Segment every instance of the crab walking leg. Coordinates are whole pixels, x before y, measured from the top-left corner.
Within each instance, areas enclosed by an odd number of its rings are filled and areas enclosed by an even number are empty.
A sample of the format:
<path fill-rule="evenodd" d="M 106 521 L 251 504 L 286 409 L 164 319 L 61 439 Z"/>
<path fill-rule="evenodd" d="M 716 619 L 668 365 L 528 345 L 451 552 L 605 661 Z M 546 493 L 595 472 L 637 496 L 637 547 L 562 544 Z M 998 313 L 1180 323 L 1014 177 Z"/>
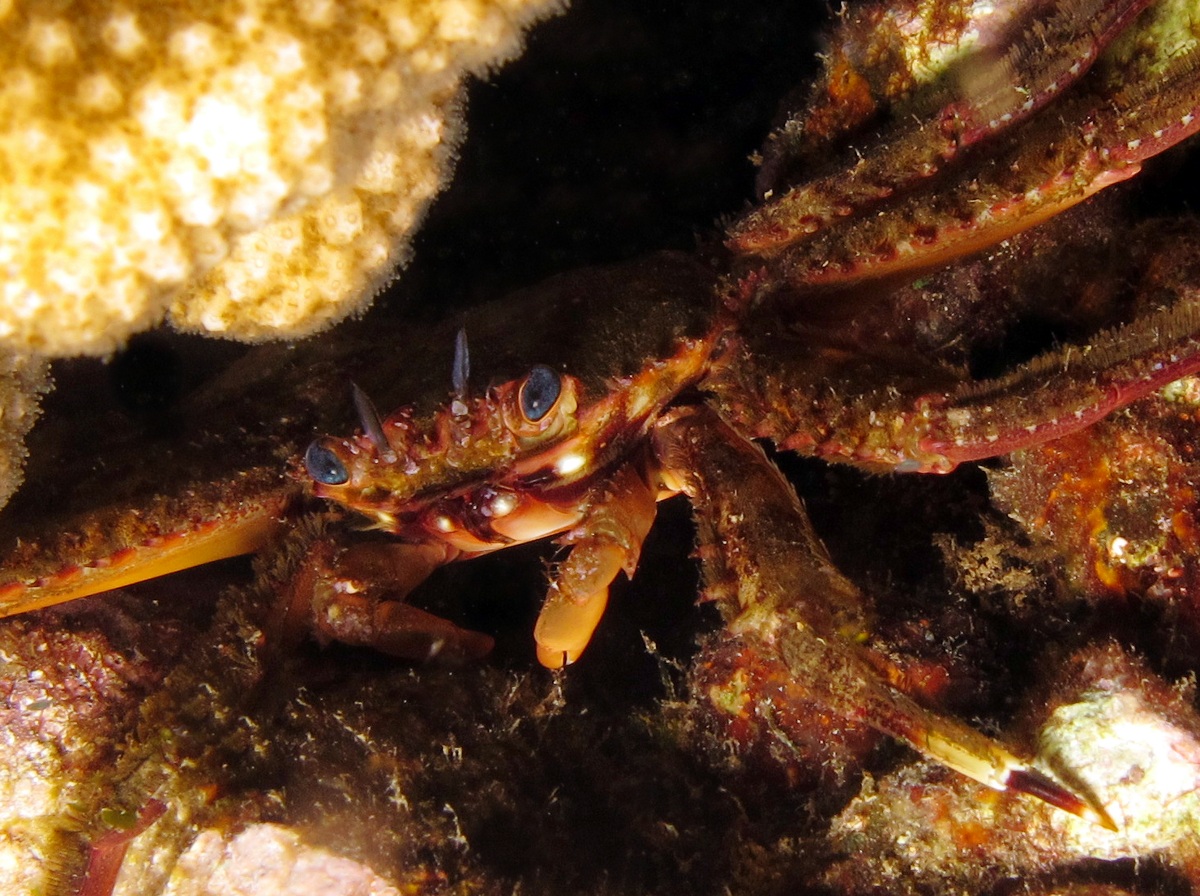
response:
<path fill-rule="evenodd" d="M 879 388 L 873 358 L 856 361 L 842 351 L 809 347 L 786 352 L 786 342 L 746 334 L 730 341 L 729 358 L 706 382 L 723 413 L 754 437 L 768 438 L 782 448 L 879 471 L 946 473 L 963 463 L 1032 447 L 1086 428 L 1112 412 L 1200 370 L 1200 290 L 1191 284 L 1158 283 L 1153 286 L 1156 295 L 1173 297 L 1173 305 L 1094 336 L 1085 344 L 1060 347 L 988 380 L 963 380 L 962 374 L 933 367 L 912 369 L 906 377 L 894 377 L 886 389 Z M 1200 234 L 1190 234 L 1180 245 L 1200 249 Z M 794 389 L 776 384 L 802 383 Z"/>
<path fill-rule="evenodd" d="M 556 569 L 534 631 L 538 660 L 547 668 L 560 668 L 576 661 L 587 646 L 607 604 L 609 586 L 620 571 L 632 576 L 636 568 L 642 544 L 655 518 L 658 490 L 651 487 L 639 464 L 629 464 L 598 489 L 581 523 L 564 535 L 560 542 L 571 547 L 569 555 Z"/>
<path fill-rule="evenodd" d="M 276 538 L 283 529 L 287 498 L 276 485 L 277 475 L 273 473 L 244 478 L 230 487 L 243 486 L 248 493 L 237 501 L 223 500 L 225 493 L 218 488 L 216 495 L 190 495 L 193 512 L 179 512 L 179 500 L 162 499 L 146 508 L 114 507 L 76 517 L 58 533 L 21 542 L 7 557 L 0 578 L 0 617 L 26 612 L 105 592 L 218 560 L 256 552 Z"/>
<path fill-rule="evenodd" d="M 908 744 L 917 751 L 992 788 L 1032 794 L 1053 805 L 1112 827 L 1108 815 L 1019 759 L 999 743 L 958 722 L 929 711 L 880 678 L 859 642 L 866 636 L 859 591 L 835 569 L 789 484 L 755 444 L 742 438 L 707 408 L 683 408 L 665 416 L 655 431 L 656 446 L 666 473 L 692 500 L 696 511 L 707 592 L 720 606 L 731 634 L 752 643 L 757 651 L 780 660 L 792 676 L 808 683 L 812 697 L 838 716 L 867 724 Z"/>
<path fill-rule="evenodd" d="M 1087 72 L 1100 54 L 1149 4 L 1151 0 L 1059 0 L 1050 12 L 1028 3 L 1013 16 L 1012 41 L 1006 46 L 987 46 L 962 56 L 958 69 L 943 76 L 942 107 L 933 114 L 893 107 L 887 126 L 866 146 L 859 146 L 851 178 L 840 172 L 814 178 L 774 196 L 731 226 L 728 239 L 731 249 L 769 257 L 851 215 L 863 214 L 882 201 L 927 182 L 970 147 L 1016 127 L 1061 95 Z M 854 19 L 844 19 L 840 36 L 853 42 Z M 837 152 L 836 140 L 824 148 L 825 155 Z M 775 137 L 785 139 L 796 127 L 791 125 Z"/>
<path fill-rule="evenodd" d="M 1181 290 L 1173 307 L 1098 335 L 1085 347 L 1072 347 L 1039 357 L 994 380 L 965 384 L 947 395 L 933 395 L 919 401 L 914 414 L 922 417 L 921 425 L 912 427 L 911 456 L 939 471 L 961 463 L 1037 445 L 1090 426 L 1110 413 L 1200 370 L 1200 289 L 1192 287 Z"/>
<path fill-rule="evenodd" d="M 1200 50 L 1180 50 L 1175 56 L 1159 60 L 1161 71 L 1144 59 L 1123 75 L 1128 86 L 1114 91 L 1104 83 L 1111 71 L 1094 72 L 1044 115 L 1034 116 L 1006 134 L 988 156 L 962 160 L 956 179 L 937 188 L 903 192 L 869 204 L 862 213 L 845 218 L 837 227 L 819 229 L 810 237 L 787 241 L 771 251 L 772 263 L 794 284 L 831 286 L 925 270 L 995 244 L 1056 215 L 1100 191 L 1136 175 L 1143 162 L 1200 131 Z M 734 247 L 759 244 L 753 232 L 760 211 L 752 214 L 735 233 Z M 763 239 L 788 238 L 788 230 L 768 221 Z M 846 179 L 857 180 L 857 166 Z"/>
<path fill-rule="evenodd" d="M 157 799 L 151 799 L 138 813 L 131 825 L 122 829 L 114 829 L 102 835 L 90 844 L 88 851 L 88 859 L 83 878 L 76 891 L 77 896 L 112 896 L 130 843 L 165 814 L 168 805 Z"/>

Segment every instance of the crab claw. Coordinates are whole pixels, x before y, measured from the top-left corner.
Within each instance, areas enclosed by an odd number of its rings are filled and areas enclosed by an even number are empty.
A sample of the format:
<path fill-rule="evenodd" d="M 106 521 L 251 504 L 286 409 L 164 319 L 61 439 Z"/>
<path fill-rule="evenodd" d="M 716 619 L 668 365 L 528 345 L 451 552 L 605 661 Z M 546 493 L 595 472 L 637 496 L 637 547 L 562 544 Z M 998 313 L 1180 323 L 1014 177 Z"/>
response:
<path fill-rule="evenodd" d="M 599 489 L 581 523 L 565 535 L 562 542 L 571 546 L 571 552 L 557 569 L 534 631 L 538 659 L 545 667 L 557 669 L 575 662 L 584 651 L 606 608 L 610 584 L 623 569 L 630 576 L 636 568 L 642 544 L 655 518 L 657 494 L 640 470 L 630 464 Z"/>
<path fill-rule="evenodd" d="M 607 582 L 603 587 L 580 598 L 568 596 L 556 588 L 550 592 L 538 618 L 534 633 L 538 661 L 546 668 L 558 669 L 576 662 L 588 644 L 607 606 L 609 588 Z M 618 563 L 612 572 L 612 578 L 621 567 Z"/>
<path fill-rule="evenodd" d="M 281 588 L 277 611 L 268 640 L 276 644 L 294 641 L 310 631 L 321 641 L 367 647 L 404 660 L 455 664 L 481 659 L 489 654 L 495 641 L 486 634 L 472 631 L 405 602 L 409 592 L 427 578 L 432 571 L 457 557 L 456 551 L 444 545 L 365 542 L 343 547 L 332 539 L 317 537 L 307 544 L 300 564 Z"/>

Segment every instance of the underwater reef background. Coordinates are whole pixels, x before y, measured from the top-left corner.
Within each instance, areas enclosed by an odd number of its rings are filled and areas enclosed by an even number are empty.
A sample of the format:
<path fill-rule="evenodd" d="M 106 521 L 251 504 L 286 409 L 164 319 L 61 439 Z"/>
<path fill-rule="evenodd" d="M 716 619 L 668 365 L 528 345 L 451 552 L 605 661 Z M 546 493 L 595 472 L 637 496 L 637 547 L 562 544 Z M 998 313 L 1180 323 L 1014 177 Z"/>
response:
<path fill-rule="evenodd" d="M 11 766 L 4 775 L 5 854 L 35 861 L 44 892 L 72 892 L 92 842 L 129 825 L 148 801 L 169 795 L 170 810 L 133 841 L 116 893 L 311 893 L 498 893 L 1140 893 L 1184 894 L 1200 884 L 1200 848 L 1186 839 L 1126 840 L 1108 853 L 1071 837 L 1039 811 L 996 811 L 975 789 L 884 741 L 860 767 L 806 763 L 784 737 L 742 743 L 713 713 L 704 674 L 688 664 L 718 625 L 714 611 L 696 605 L 697 571 L 687 559 L 695 538 L 686 505 L 664 504 L 635 579 L 617 593 L 585 661 L 558 677 L 536 666 L 530 634 L 552 549 L 538 544 L 443 570 L 423 599 L 498 641 L 491 661 L 458 669 L 408 666 L 364 651 L 302 643 L 283 658 L 269 654 L 250 619 L 279 571 L 238 560 L 6 622 L 0 633 Z M 708 241 L 754 198 L 752 160 L 790 93 L 811 79 L 831 11 L 816 3 L 648 3 L 584 0 L 530 32 L 523 56 L 470 89 L 466 134 L 452 180 L 413 241 L 411 260 L 356 329 L 388 333 L 374 351 L 405 354 L 405 333 L 387 329 L 401 314 L 434 323 L 560 272 Z M 879 477 L 786 457 L 782 462 L 842 570 L 871 593 L 897 598 L 880 610 L 881 626 L 954 655 L 968 673 L 946 700 L 1031 742 L 1054 710 L 1059 731 L 1079 716 L 1114 718 L 1112 730 L 1153 730 L 1200 789 L 1200 731 L 1192 681 L 1200 605 L 1136 606 L 1085 637 L 1072 628 L 1084 614 L 1046 554 L 989 502 L 989 474 L 972 467 L 946 477 Z M 138 337 L 113 359 L 57 362 L 45 433 L 31 437 L 30 482 L 55 473 L 51 446 L 87 431 L 88 414 L 115 409 L 142 430 L 146 452 L 171 438 L 175 412 L 206 377 L 236 364 L 254 349 L 161 331 Z M 1122 200 L 1169 215 L 1191 210 L 1197 197 L 1183 151 L 1164 160 Z M 1061 230 L 1062 234 L 1111 233 L 1106 215 Z M 1027 634 L 1064 645 L 1059 656 L 1031 656 Z M 61 815 L 22 815 L 23 799 L 68 807 Z M 1160 813 L 1194 821 L 1194 792 Z M 1008 484 L 1008 511 L 1036 501 Z M 345 395 L 347 424 L 352 418 L 348 383 L 322 384 Z M 450 382 L 449 367 L 423 371 L 429 380 Z"/>

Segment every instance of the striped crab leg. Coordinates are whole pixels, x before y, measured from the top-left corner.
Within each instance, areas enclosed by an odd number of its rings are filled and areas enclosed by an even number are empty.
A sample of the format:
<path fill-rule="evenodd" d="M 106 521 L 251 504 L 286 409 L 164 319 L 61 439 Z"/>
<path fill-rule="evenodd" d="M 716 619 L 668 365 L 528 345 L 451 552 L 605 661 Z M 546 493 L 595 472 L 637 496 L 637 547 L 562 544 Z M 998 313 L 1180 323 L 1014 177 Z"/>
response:
<path fill-rule="evenodd" d="M 962 59 L 940 78 L 947 85 L 931 99 L 922 99 L 922 110 L 907 110 L 901 100 L 888 123 L 860 152 L 850 177 L 843 171 L 821 175 L 773 195 L 731 227 L 727 239 L 733 249 L 769 257 L 849 216 L 865 213 L 882 200 L 913 190 L 945 168 L 970 147 L 997 136 L 1026 121 L 1082 78 L 1108 46 L 1152 0 L 1063 0 L 1047 16 L 1042 9 L 1027 8 L 1019 25 L 1005 47 L 978 46 L 965 52 Z M 840 33 L 849 42 L 857 23 L 850 19 Z M 960 44 L 970 43 L 968 21 L 961 22 Z M 833 142 L 827 136 L 819 143 Z"/>
<path fill-rule="evenodd" d="M 756 247 L 755 212 L 734 227 L 733 248 L 768 257 L 789 280 L 802 286 L 841 286 L 869 279 L 921 270 L 977 251 L 1055 216 L 1096 193 L 1137 173 L 1143 162 L 1200 131 L 1200 51 L 1191 48 L 1161 57 L 1135 57 L 1126 64 L 1104 58 L 1049 110 L 1005 131 L 1003 138 L 990 152 L 965 158 L 952 178 L 937 178 L 919 190 L 882 194 L 856 207 L 850 204 L 836 227 L 808 229 L 802 223 L 812 213 L 788 207 L 806 193 L 801 187 L 766 207 L 772 216 L 799 215 L 798 223 L 788 226 L 789 240 L 771 238 L 767 251 Z M 832 180 L 859 181 L 859 165 L 850 165 Z M 873 163 L 883 166 L 900 164 L 884 149 Z M 776 223 L 763 224 L 768 234 L 780 228 Z"/>
<path fill-rule="evenodd" d="M 255 469 L 224 483 L 196 486 L 177 496 L 162 495 L 136 506 L 114 505 L 70 519 L 58 530 L 42 537 L 23 538 L 4 560 L 3 578 L 0 582 L 0 617 L 13 615 L 85 597 L 229 557 L 256 552 L 275 538 L 282 528 L 285 510 L 293 490 L 277 470 Z"/>
<path fill-rule="evenodd" d="M 1173 306 L 1093 337 L 1087 344 L 1063 347 L 1018 366 L 1003 376 L 983 381 L 961 380 L 935 369 L 878 387 L 872 362 L 844 360 L 839 352 L 827 353 L 838 360 L 828 363 L 821 352 L 783 354 L 771 342 L 760 344 L 745 337 L 731 351 L 731 361 L 716 366 L 708 383 L 723 413 L 756 437 L 773 439 L 782 448 L 879 471 L 947 473 L 961 463 L 993 457 L 1046 442 L 1074 432 L 1184 376 L 1200 371 L 1200 288 L 1183 282 L 1153 286 L 1158 299 L 1167 288 L 1176 292 Z M 808 387 L 783 389 L 774 383 L 808 383 Z"/>
<path fill-rule="evenodd" d="M 707 596 L 718 603 L 731 634 L 739 641 L 738 655 L 763 657 L 784 667 L 791 678 L 804 682 L 813 701 L 844 720 L 863 723 L 906 743 L 924 755 L 995 790 L 1027 794 L 1110 829 L 1116 827 L 1103 808 L 1058 783 L 996 741 L 960 723 L 926 709 L 883 679 L 861 645 L 866 636 L 861 593 L 834 568 L 790 485 L 756 445 L 742 438 L 709 409 L 688 407 L 668 413 L 655 431 L 656 447 L 667 473 L 694 503 Z"/>

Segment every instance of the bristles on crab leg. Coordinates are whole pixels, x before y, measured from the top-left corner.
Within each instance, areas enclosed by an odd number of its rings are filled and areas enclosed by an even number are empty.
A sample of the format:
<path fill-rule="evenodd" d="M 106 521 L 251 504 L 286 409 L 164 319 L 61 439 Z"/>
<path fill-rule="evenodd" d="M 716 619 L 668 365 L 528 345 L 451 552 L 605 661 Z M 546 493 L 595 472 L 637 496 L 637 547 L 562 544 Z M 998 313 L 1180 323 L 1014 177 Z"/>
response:
<path fill-rule="evenodd" d="M 1027 765 L 993 739 L 961 723 L 924 708 L 881 676 L 878 663 L 862 644 L 867 637 L 861 592 L 834 568 L 794 492 L 758 446 L 742 438 L 709 409 L 683 408 L 665 416 L 654 434 L 659 461 L 675 475 L 696 509 L 706 594 L 720 607 L 730 633 L 743 644 L 736 652 L 783 665 L 792 680 L 803 683 L 805 699 L 850 722 L 868 725 L 909 745 L 922 754 L 993 789 L 1025 793 L 1111 828 L 1106 812 Z M 722 550 L 702 550 L 706 546 L 720 544 Z"/>
<path fill-rule="evenodd" d="M 944 468 L 961 462 L 994 456 L 1049 441 L 1090 426 L 1105 415 L 1200 369 L 1200 296 L 1184 289 L 1173 307 L 1095 336 L 1086 346 L 1062 349 L 1039 357 L 994 380 L 970 383 L 944 398 L 936 412 L 930 407 L 921 408 L 929 427 L 911 456 L 945 458 Z"/>
<path fill-rule="evenodd" d="M 838 228 L 791 226 L 761 219 L 773 210 L 779 216 L 805 191 L 823 183 L 797 187 L 777 202 L 747 216 L 731 230 L 731 247 L 769 257 L 793 283 L 805 286 L 842 286 L 872 278 L 914 274 L 978 251 L 1045 221 L 1102 190 L 1134 176 L 1144 161 L 1200 131 L 1200 51 L 1189 47 L 1170 59 L 1137 57 L 1126 65 L 1102 56 L 1096 69 L 1053 107 L 1053 114 L 1034 115 L 1007 131 L 985 158 L 967 157 L 958 160 L 958 176 L 937 189 L 886 191 L 869 204 L 870 214 L 847 205 L 847 214 Z M 1116 68 L 1131 86 L 1112 92 L 1103 86 Z M 797 208 L 788 214 L 805 222 L 814 214 Z M 846 181 L 857 185 L 861 180 L 856 167 Z M 1114 6 L 1115 24 L 1125 20 L 1124 12 Z M 768 253 L 760 244 L 766 240 L 773 246 Z"/>
<path fill-rule="evenodd" d="M 1085 75 L 1102 51 L 1149 4 L 1149 0 L 1061 0 L 1050 14 L 1031 6 L 1008 46 L 984 46 L 963 54 L 953 73 L 943 73 L 943 81 L 950 86 L 935 98 L 942 108 L 935 114 L 913 114 L 901 104 L 891 110 L 890 123 L 868 146 L 862 147 L 851 179 L 838 172 L 795 185 L 733 224 L 728 235 L 731 248 L 769 257 L 852 214 L 863 214 L 882 201 L 928 181 L 970 147 L 1013 128 L 1033 116 Z M 851 18 L 841 39 L 855 43 L 855 22 Z M 869 59 L 856 61 L 869 67 Z M 784 130 L 795 130 L 795 121 Z"/>
<path fill-rule="evenodd" d="M 894 379 L 885 393 L 873 379 L 877 366 L 821 351 L 783 353 L 784 343 L 771 338 L 744 336 L 737 363 L 718 368 L 709 382 L 724 416 L 755 436 L 771 439 L 780 447 L 876 471 L 946 473 L 962 463 L 999 456 L 1054 440 L 1085 429 L 1106 415 L 1200 370 L 1200 293 L 1187 283 L 1187 268 L 1171 259 L 1198 257 L 1200 238 L 1190 234 L 1170 241 L 1170 251 L 1152 253 L 1145 269 L 1161 272 L 1147 278 L 1137 301 L 1173 304 L 1122 326 L 1103 331 L 1080 343 L 1061 346 L 989 379 L 961 381 L 961 374 L 931 365 Z M 1134 251 L 1143 251 L 1144 243 L 1132 243 Z"/>

